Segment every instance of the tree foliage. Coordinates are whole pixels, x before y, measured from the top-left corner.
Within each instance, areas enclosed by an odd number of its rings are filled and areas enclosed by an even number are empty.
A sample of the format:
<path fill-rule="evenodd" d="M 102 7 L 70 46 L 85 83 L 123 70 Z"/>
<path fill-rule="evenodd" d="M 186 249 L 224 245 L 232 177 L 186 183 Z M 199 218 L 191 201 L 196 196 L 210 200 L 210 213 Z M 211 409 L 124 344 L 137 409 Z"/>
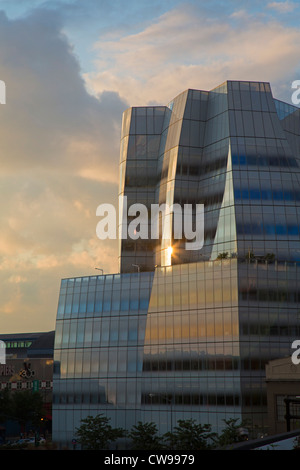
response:
<path fill-rule="evenodd" d="M 227 446 L 235 443 L 243 441 L 245 438 L 244 434 L 241 432 L 243 427 L 247 424 L 242 422 L 241 421 L 240 423 L 238 419 L 230 418 L 232 419 L 224 420 L 226 426 L 224 428 L 222 432 L 218 437 L 218 445 L 221 447 Z"/>
<path fill-rule="evenodd" d="M 200 425 L 202 424 L 197 424 L 195 420 L 191 419 L 189 420 L 178 420 L 178 426 L 175 427 L 173 431 L 166 434 L 165 438 L 169 443 L 169 448 L 176 450 L 198 450 L 211 449 L 214 444 L 214 439 L 216 438 L 216 434 L 211 431 L 211 426 L 208 424 Z"/>
<path fill-rule="evenodd" d="M 81 445 L 83 449 L 90 450 L 99 450 L 108 449 L 111 442 L 115 441 L 119 438 L 124 437 L 125 431 L 121 428 L 112 428 L 109 423 L 110 419 L 101 414 L 94 417 L 89 416 L 81 421 L 82 425 L 78 428 L 76 428 L 76 434 Z"/>
<path fill-rule="evenodd" d="M 103 415 L 98 415 L 94 417 L 89 416 L 81 421 L 81 425 L 77 430 L 77 437 L 83 449 L 94 450 L 108 449 L 111 443 L 122 437 L 129 437 L 129 444 L 133 450 L 183 450 L 188 451 L 203 450 L 207 450 L 224 447 L 240 441 L 244 439 L 241 430 L 242 423 L 235 419 L 224 420 L 225 426 L 220 436 L 211 431 L 211 425 L 207 424 L 198 424 L 194 419 L 184 420 L 178 420 L 177 424 L 172 431 L 160 436 L 158 432 L 156 424 L 152 422 L 143 423 L 140 421 L 132 427 L 128 434 L 123 428 L 112 428 L 109 423 L 110 420 Z"/>
<path fill-rule="evenodd" d="M 40 420 L 45 414 L 43 403 L 43 398 L 39 392 L 33 392 L 28 390 L 12 392 L 7 389 L 5 389 L 0 392 L 0 421 L 3 422 L 8 419 L 16 421 L 22 426 L 24 426 L 29 422 L 34 425 L 38 425 Z"/>
<path fill-rule="evenodd" d="M 35 426 L 39 424 L 40 420 L 45 414 L 43 403 L 43 398 L 39 392 L 34 392 L 27 390 L 29 391 L 19 391 L 11 394 L 10 408 L 10 412 L 11 418 L 17 421 L 21 426 L 25 426 L 29 421 Z"/>
<path fill-rule="evenodd" d="M 163 442 L 161 437 L 157 434 L 158 432 L 157 427 L 155 423 L 146 423 L 138 422 L 138 424 L 133 426 L 131 432 L 129 433 L 129 437 L 132 441 L 132 449 L 137 450 L 160 450 L 164 448 Z"/>
<path fill-rule="evenodd" d="M 9 414 L 10 404 L 11 403 L 10 398 L 10 393 L 8 389 L 6 388 L 0 391 L 0 422 L 2 422 L 9 418 Z"/>

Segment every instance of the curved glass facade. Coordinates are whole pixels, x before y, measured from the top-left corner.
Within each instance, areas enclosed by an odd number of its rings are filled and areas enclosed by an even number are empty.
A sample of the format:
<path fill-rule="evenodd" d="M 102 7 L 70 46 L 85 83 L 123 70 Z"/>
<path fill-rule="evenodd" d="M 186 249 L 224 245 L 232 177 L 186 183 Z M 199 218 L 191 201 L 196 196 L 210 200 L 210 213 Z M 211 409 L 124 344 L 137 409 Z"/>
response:
<path fill-rule="evenodd" d="M 165 107 L 130 108 L 124 113 L 121 139 L 119 195 L 127 197 L 127 206 L 141 202 L 150 210 L 152 204 L 191 204 L 194 222 L 196 204 L 204 204 L 204 243 L 202 249 L 186 250 L 184 237 L 175 239 L 173 214 L 162 215 L 162 225 L 170 218 L 171 228 L 166 239 L 121 239 L 119 248 L 120 274 L 62 280 L 57 317 L 55 356 L 53 420 L 54 441 L 69 443 L 81 419 L 90 414 L 104 413 L 112 419 L 112 425 L 129 428 L 139 420 L 156 422 L 161 433 L 170 430 L 178 419 L 194 418 L 203 424 L 209 423 L 217 433 L 224 425 L 224 418 L 247 418 L 252 426 L 267 432 L 265 366 L 269 360 L 291 355 L 291 343 L 300 336 L 299 310 L 300 218 L 300 109 L 274 99 L 268 83 L 228 81 L 211 91 L 186 90 Z M 173 248 L 172 256 L 166 249 L 171 244 Z M 132 220 L 127 212 L 127 225 Z"/>

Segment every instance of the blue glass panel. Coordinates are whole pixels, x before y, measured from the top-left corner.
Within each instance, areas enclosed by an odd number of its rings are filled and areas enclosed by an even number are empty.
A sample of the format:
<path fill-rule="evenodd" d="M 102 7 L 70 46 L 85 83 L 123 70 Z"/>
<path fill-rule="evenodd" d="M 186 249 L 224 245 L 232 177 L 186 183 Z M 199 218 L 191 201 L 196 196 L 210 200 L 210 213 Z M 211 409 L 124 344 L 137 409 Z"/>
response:
<path fill-rule="evenodd" d="M 239 161 L 238 156 L 236 155 L 232 155 L 232 165 L 238 165 Z"/>
<path fill-rule="evenodd" d="M 261 198 L 260 194 L 260 190 L 256 189 L 250 189 L 250 199 L 252 199 L 256 200 Z"/>
<path fill-rule="evenodd" d="M 249 193 L 248 189 L 242 189 L 241 191 L 242 199 L 249 199 Z"/>
<path fill-rule="evenodd" d="M 104 300 L 103 305 L 103 312 L 109 312 L 111 308 L 111 303 L 110 299 L 108 300 Z"/>
<path fill-rule="evenodd" d="M 241 191 L 239 189 L 235 189 L 234 191 L 234 195 L 235 199 L 241 199 Z"/>
<path fill-rule="evenodd" d="M 268 225 L 270 224 L 266 225 L 265 226 L 265 234 L 270 235 L 275 235 L 276 233 L 275 226 L 273 225 Z"/>
<path fill-rule="evenodd" d="M 277 235 L 286 235 L 287 233 L 287 227 L 283 225 L 276 225 L 276 231 Z"/>
<path fill-rule="evenodd" d="M 95 306 L 95 312 L 102 312 L 102 293 L 100 294 L 96 293 Z"/>
<path fill-rule="evenodd" d="M 129 308 L 129 299 L 126 299 L 122 298 L 121 301 L 121 305 L 120 307 L 121 311 L 127 311 Z"/>
<path fill-rule="evenodd" d="M 296 225 L 289 225 L 288 228 L 288 235 L 296 235 L 297 237 L 298 233 L 298 226 Z"/>
<path fill-rule="evenodd" d="M 58 314 L 61 315 L 64 313 L 65 299 L 66 296 L 64 295 L 60 295 L 58 307 Z"/>
<path fill-rule="evenodd" d="M 140 299 L 140 309 L 143 310 L 148 310 L 149 303 L 149 299 Z"/>
<path fill-rule="evenodd" d="M 293 194 L 291 191 L 284 191 L 284 198 L 286 201 L 290 201 L 294 199 Z"/>
<path fill-rule="evenodd" d="M 69 314 L 71 313 L 72 297 L 72 293 L 71 295 L 67 295 L 66 297 L 65 314 Z"/>
<path fill-rule="evenodd" d="M 79 302 L 80 294 L 74 294 L 73 299 L 72 309 L 72 313 L 78 313 L 79 309 Z"/>
<path fill-rule="evenodd" d="M 93 312 L 94 310 L 94 295 L 95 297 L 94 293 L 90 293 L 91 294 L 88 294 L 87 311 L 89 313 Z"/>
<path fill-rule="evenodd" d="M 139 300 L 137 299 L 130 299 L 130 310 L 138 310 L 139 306 Z"/>
<path fill-rule="evenodd" d="M 261 195 L 262 199 L 268 200 L 272 200 L 272 191 L 270 190 L 261 190 Z"/>
<path fill-rule="evenodd" d="M 283 192 L 279 190 L 274 190 L 273 193 L 273 199 L 276 200 L 283 200 Z"/>
<path fill-rule="evenodd" d="M 86 311 L 87 294 L 86 293 L 82 293 L 80 297 L 80 303 L 79 312 L 81 313 L 85 313 Z"/>
<path fill-rule="evenodd" d="M 245 155 L 240 155 L 239 158 L 239 164 L 241 165 L 245 165 L 247 164 L 246 157 Z"/>
<path fill-rule="evenodd" d="M 120 300 L 118 299 L 114 299 L 113 297 L 112 304 L 112 311 L 116 312 L 119 311 L 120 307 Z"/>
<path fill-rule="evenodd" d="M 247 156 L 247 164 L 250 165 L 257 165 L 257 160 L 256 156 Z"/>
<path fill-rule="evenodd" d="M 252 223 L 252 234 L 255 235 L 259 235 L 263 233 L 262 227 L 260 223 L 259 222 L 257 223 L 253 222 L 255 223 Z"/>

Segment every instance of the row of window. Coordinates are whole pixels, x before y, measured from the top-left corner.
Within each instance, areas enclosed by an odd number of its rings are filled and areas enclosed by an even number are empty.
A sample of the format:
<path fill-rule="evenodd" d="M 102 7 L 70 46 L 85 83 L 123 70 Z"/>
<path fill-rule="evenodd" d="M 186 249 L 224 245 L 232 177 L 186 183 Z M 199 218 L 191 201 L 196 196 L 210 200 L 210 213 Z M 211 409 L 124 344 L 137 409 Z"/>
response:
<path fill-rule="evenodd" d="M 298 290 L 294 291 L 290 291 L 277 289 L 257 289 L 253 288 L 248 290 L 239 290 L 240 299 L 245 301 L 274 302 L 283 302 L 296 303 L 300 303 L 300 291 Z"/>
<path fill-rule="evenodd" d="M 145 315 L 137 317 L 130 317 L 129 322 L 127 317 L 123 318 L 115 317 L 98 318 L 82 320 L 76 320 L 60 322 L 57 323 L 55 343 L 57 348 L 66 347 L 79 347 L 84 344 L 86 347 L 90 346 L 105 345 L 109 344 L 113 345 L 118 344 L 132 344 L 143 339 L 146 320 Z"/>
<path fill-rule="evenodd" d="M 291 157 L 269 156 L 263 155 L 265 156 L 259 155 L 232 155 L 232 165 L 249 166 L 257 166 L 269 168 L 269 167 L 294 168 L 299 168 L 299 165 L 296 159 Z"/>
<path fill-rule="evenodd" d="M 103 293 L 92 293 L 88 295 L 86 294 L 77 294 L 64 296 L 60 296 L 58 310 L 58 314 L 59 316 L 63 314 L 68 315 L 74 315 L 97 312 L 98 313 L 108 313 L 113 311 L 118 312 L 124 312 L 124 314 L 135 311 L 143 311 L 148 309 L 149 301 L 149 297 L 138 299 L 139 298 L 129 299 L 129 293 L 124 293 L 120 298 L 120 292 L 115 291 L 112 298 L 112 292 L 106 293 L 107 297 L 103 299 Z"/>
<path fill-rule="evenodd" d="M 259 394 L 255 393 L 251 394 L 246 394 L 241 397 L 240 395 L 227 393 L 221 394 L 212 394 L 190 393 L 175 393 L 171 394 L 155 393 L 142 393 L 142 404 L 149 405 L 169 405 L 170 407 L 174 405 L 199 405 L 232 406 L 237 406 L 241 405 L 248 406 L 252 405 L 257 406 L 265 405 L 267 403 L 265 394 Z"/>
<path fill-rule="evenodd" d="M 96 348 L 93 350 L 89 349 L 83 350 L 71 350 L 61 353 L 60 361 L 55 361 L 55 368 L 54 372 L 62 378 L 100 377 L 105 377 L 109 374 L 117 374 L 121 377 L 133 372 L 155 373 L 178 372 L 221 371 L 265 371 L 265 366 L 269 359 L 253 357 L 244 359 L 220 357 L 195 357 L 194 351 L 191 351 L 191 358 L 187 359 L 187 352 L 185 357 L 177 358 L 170 358 L 170 352 L 168 356 L 161 354 L 161 357 L 146 358 L 142 361 L 143 352 L 132 349 L 122 348 L 100 349 Z"/>
<path fill-rule="evenodd" d="M 143 107 L 131 108 L 131 113 L 130 120 L 124 128 L 123 131 L 123 136 L 127 134 L 129 130 L 129 134 L 161 134 L 163 127 L 164 119 L 166 111 L 168 111 L 166 107 L 160 106 L 162 107 Z M 128 129 L 130 121 L 130 130 Z"/>
<path fill-rule="evenodd" d="M 143 372 L 172 371 L 195 371 L 218 370 L 238 370 L 239 360 L 230 358 L 229 359 L 223 358 L 218 359 L 218 358 L 211 359 L 205 358 L 201 358 L 197 359 L 192 359 L 188 360 L 184 359 L 176 360 L 159 359 L 143 360 Z"/>
<path fill-rule="evenodd" d="M 255 235 L 268 236 L 299 236 L 300 230 L 300 225 L 296 224 L 290 224 L 286 225 L 282 224 L 272 224 L 264 223 L 257 221 L 259 222 L 247 223 L 237 223 L 236 227 L 236 231 L 238 235 L 250 235 L 257 236 Z M 298 256 L 295 260 L 300 258 Z"/>
<path fill-rule="evenodd" d="M 64 289 L 80 289 L 75 292 L 86 292 L 88 288 L 90 290 L 97 288 L 97 289 L 101 286 L 105 287 L 105 289 L 114 287 L 116 289 L 121 289 L 122 286 L 127 290 L 131 286 L 135 288 L 140 285 L 148 285 L 153 277 L 153 273 L 143 273 L 143 276 L 141 276 L 136 273 L 126 273 L 122 274 L 109 274 L 97 276 L 90 276 L 74 278 L 70 278 L 62 279 L 61 284 L 61 292 L 65 293 Z"/>
<path fill-rule="evenodd" d="M 183 359 L 179 360 L 155 359 L 143 361 L 143 372 L 156 372 L 181 371 L 185 372 L 202 371 L 235 371 L 239 370 L 246 371 L 265 371 L 265 367 L 269 360 L 270 359 L 256 358 L 240 359 L 234 358 L 202 358 L 194 359 L 187 360 Z"/>
<path fill-rule="evenodd" d="M 10 382 L 1 382 L 0 386 L 2 390 L 6 388 L 10 390 L 15 389 L 19 390 L 24 389 L 34 389 L 34 385 L 33 381 L 18 381 L 14 382 L 8 381 Z M 52 382 L 50 381 L 39 381 L 39 389 L 45 390 L 46 389 L 52 389 Z"/>
<path fill-rule="evenodd" d="M 287 413 L 286 407 L 286 403 L 283 401 L 287 398 L 298 398 L 297 396 L 285 395 L 276 395 L 276 410 L 277 420 L 281 422 L 286 422 L 286 411 Z M 291 415 L 298 416 L 300 415 L 300 409 L 299 404 L 291 403 L 290 404 L 290 411 Z"/>
<path fill-rule="evenodd" d="M 297 338 L 300 337 L 300 325 L 280 325 L 260 324 L 258 323 L 254 324 L 244 323 L 240 325 L 240 335 L 249 335 L 272 336 L 288 336 Z"/>
<path fill-rule="evenodd" d="M 114 374 L 119 373 L 121 374 L 142 372 L 142 363 L 138 356 L 142 357 L 142 351 L 137 348 L 114 348 L 110 348 L 94 348 L 94 350 L 89 348 L 84 349 L 71 349 L 61 352 L 60 361 L 55 361 L 54 373 L 60 374 L 61 378 L 79 378 L 84 377 L 88 378 L 101 376 L 104 377 L 112 373 Z"/>
<path fill-rule="evenodd" d="M 300 191 L 294 190 L 277 190 L 253 188 L 247 188 L 243 189 L 234 189 L 234 195 L 235 199 L 252 200 L 260 200 L 281 201 L 300 201 Z"/>
<path fill-rule="evenodd" d="M 240 395 L 227 393 L 221 394 L 182 393 L 167 394 L 157 393 L 143 393 L 141 396 L 141 405 L 157 406 L 158 405 L 165 405 L 169 406 L 171 411 L 174 406 L 190 405 L 191 406 L 238 406 L 242 405 L 247 406 L 265 406 L 267 403 L 265 394 L 249 394 L 242 397 Z M 54 405 L 99 404 L 111 406 L 116 404 L 107 400 L 106 393 L 92 392 L 84 393 L 54 393 L 53 400 Z M 116 399 L 118 404 L 132 402 L 127 400 L 125 394 Z"/>
<path fill-rule="evenodd" d="M 14 348 L 28 348 L 32 345 L 32 341 L 5 341 L 5 345 L 7 349 Z"/>

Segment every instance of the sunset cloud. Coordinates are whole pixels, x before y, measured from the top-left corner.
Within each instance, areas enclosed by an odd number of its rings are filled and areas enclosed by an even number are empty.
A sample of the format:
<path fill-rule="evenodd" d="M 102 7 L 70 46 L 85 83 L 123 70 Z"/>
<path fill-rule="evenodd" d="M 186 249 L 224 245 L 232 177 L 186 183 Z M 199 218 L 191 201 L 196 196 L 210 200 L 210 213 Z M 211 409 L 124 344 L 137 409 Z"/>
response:
<path fill-rule="evenodd" d="M 294 10 L 297 6 L 298 5 L 294 2 L 289 1 L 286 1 L 282 2 L 271 2 L 267 4 L 267 7 L 271 9 L 273 9 L 280 13 L 288 13 L 294 11 Z"/>
<path fill-rule="evenodd" d="M 143 105 L 153 102 L 165 104 L 185 88 L 210 89 L 228 79 L 254 80 L 271 81 L 274 88 L 289 77 L 294 77 L 296 73 L 298 48 L 300 37 L 299 28 L 288 27 L 271 18 L 267 22 L 264 16 L 234 14 L 227 17 L 213 18 L 204 16 L 200 9 L 190 7 L 175 9 L 163 15 L 139 32 L 120 36 L 116 34 L 114 39 L 101 38 L 95 45 L 98 57 L 96 64 L 98 71 L 85 75 L 90 88 L 99 93 L 108 88 L 117 92 L 133 105 Z"/>
<path fill-rule="evenodd" d="M 117 249 L 101 243 L 96 236 L 96 208 L 102 202 L 111 202 L 117 195 L 120 126 L 122 112 L 128 106 L 115 91 L 104 92 L 97 96 L 91 96 L 86 89 L 78 62 L 67 39 L 62 33 L 62 26 L 59 15 L 39 10 L 24 18 L 10 21 L 4 14 L 0 14 L 0 70 L 7 87 L 7 102 L 0 115 L 1 162 L 0 241 L 0 319 L 1 331 L 28 330 L 54 329 L 57 304 L 57 295 L 60 279 L 65 276 L 94 274 L 94 266 L 101 262 L 106 272 L 117 270 Z M 30 311 L 28 318 L 22 314 L 17 326 L 14 321 L 26 310 Z M 78 253 L 73 247 L 82 241 L 82 252 Z"/>

